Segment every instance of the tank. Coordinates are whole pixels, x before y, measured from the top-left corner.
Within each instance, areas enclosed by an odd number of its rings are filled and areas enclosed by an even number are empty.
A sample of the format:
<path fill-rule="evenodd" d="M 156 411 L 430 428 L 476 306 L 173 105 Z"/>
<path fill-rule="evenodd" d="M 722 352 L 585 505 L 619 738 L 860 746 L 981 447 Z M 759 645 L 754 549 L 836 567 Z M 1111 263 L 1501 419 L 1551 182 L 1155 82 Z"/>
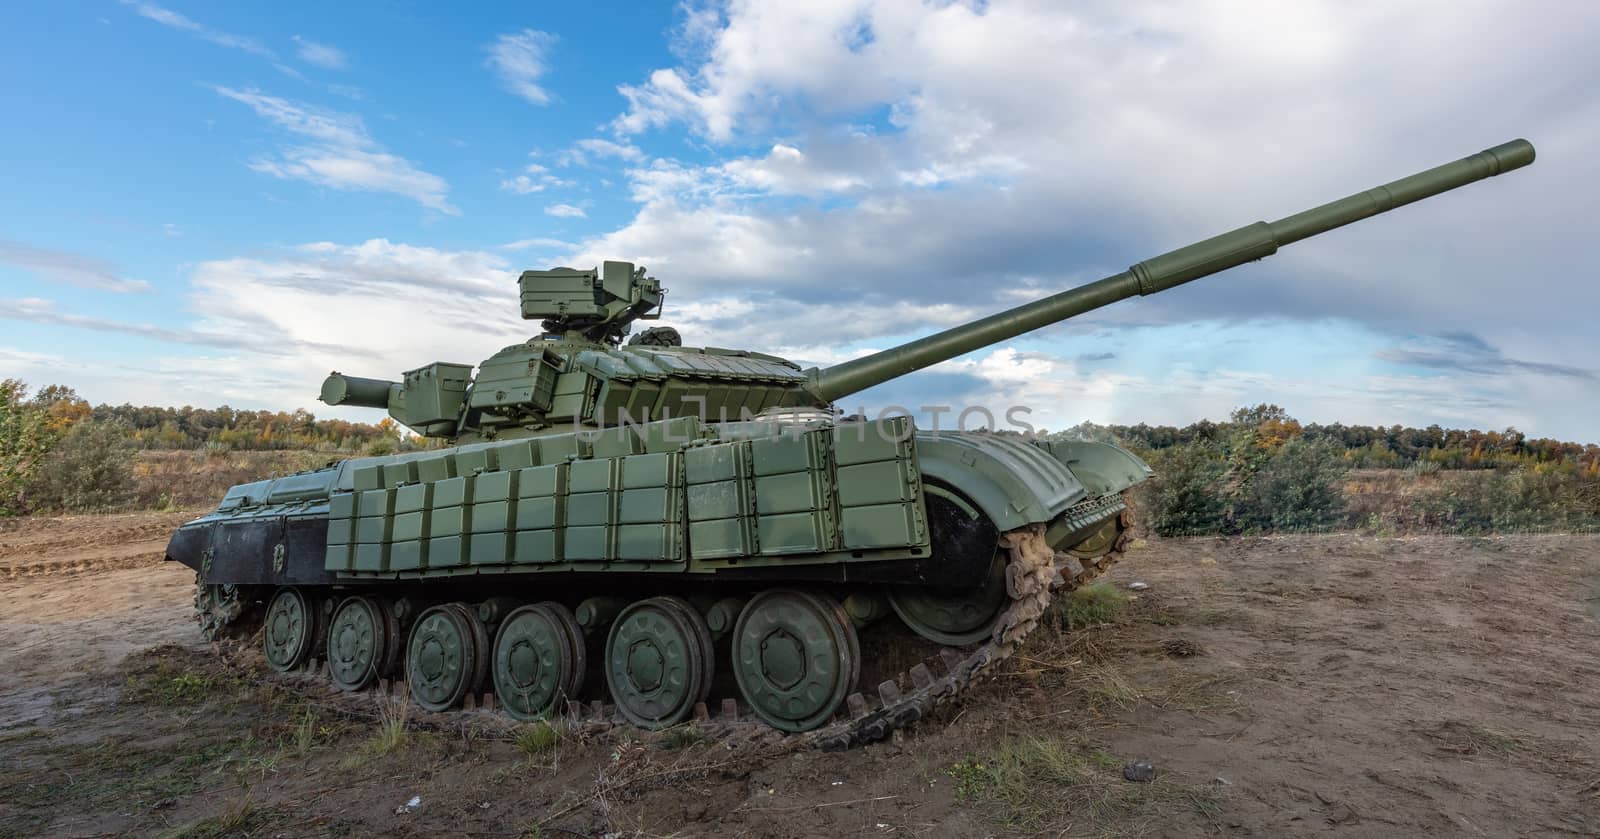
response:
<path fill-rule="evenodd" d="M 197 616 L 208 638 L 259 632 L 264 659 L 275 670 L 313 669 L 345 692 L 395 685 L 428 712 L 490 706 L 518 721 L 560 715 L 658 729 L 712 716 L 800 733 L 826 748 L 847 748 L 913 722 L 1017 647 L 1056 593 L 1086 583 L 1122 555 L 1132 524 L 1131 490 L 1152 475 L 1142 460 L 1118 446 L 1011 434 L 918 429 L 910 417 L 844 417 L 834 404 L 878 384 L 1130 297 L 1153 294 L 1272 254 L 1285 245 L 1533 162 L 1534 147 L 1520 140 L 1272 222 L 1258 222 L 1156 257 L 1110 277 L 842 364 L 810 368 L 758 351 L 684 346 L 670 327 L 632 328 L 659 318 L 666 290 L 642 268 L 613 260 L 593 269 L 525 270 L 518 279 L 522 318 L 542 321 L 542 333 L 473 364 L 434 362 L 387 380 L 332 373 L 321 386 L 323 403 L 380 410 L 433 443 L 422 451 L 347 460 L 319 470 L 234 486 L 214 511 L 177 529 L 165 557 L 195 569 Z M 938 654 L 902 672 L 909 644 Z M 861 691 L 864 670 L 877 689 Z"/>

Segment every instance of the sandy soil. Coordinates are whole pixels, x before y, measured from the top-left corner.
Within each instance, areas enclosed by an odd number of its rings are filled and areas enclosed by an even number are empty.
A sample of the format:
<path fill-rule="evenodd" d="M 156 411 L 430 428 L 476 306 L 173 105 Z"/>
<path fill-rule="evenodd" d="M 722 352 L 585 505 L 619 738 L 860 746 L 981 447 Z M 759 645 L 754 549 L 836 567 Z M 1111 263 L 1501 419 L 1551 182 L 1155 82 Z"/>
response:
<path fill-rule="evenodd" d="M 268 689 L 203 650 L 188 615 L 191 575 L 157 559 L 166 532 L 183 514 L 53 519 L 9 524 L 0 533 L 0 567 L 34 570 L 0 578 L 0 835 L 393 835 L 543 836 L 660 835 L 881 836 L 1084 835 L 1595 836 L 1600 823 L 1600 537 L 1377 538 L 1348 535 L 1142 542 L 1111 576 L 1117 600 L 1133 597 L 1113 620 L 1093 627 L 1041 629 L 1003 671 L 896 741 L 837 756 L 623 735 L 511 743 L 457 730 L 408 731 L 339 712 L 318 698 Z M 1148 785 L 1123 781 L 1120 767 L 1136 758 L 1152 761 L 1159 776 Z M 1137 579 L 1151 586 L 1134 596 L 1126 586 Z"/>

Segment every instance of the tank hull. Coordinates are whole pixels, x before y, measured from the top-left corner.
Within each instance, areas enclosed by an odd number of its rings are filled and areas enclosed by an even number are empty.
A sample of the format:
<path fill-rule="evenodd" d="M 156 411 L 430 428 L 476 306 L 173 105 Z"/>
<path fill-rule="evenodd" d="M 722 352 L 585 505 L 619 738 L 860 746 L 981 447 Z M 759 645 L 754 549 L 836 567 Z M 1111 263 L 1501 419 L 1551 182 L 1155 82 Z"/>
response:
<path fill-rule="evenodd" d="M 218 510 L 179 527 L 165 555 L 195 570 L 204 584 L 250 586 L 405 587 L 446 593 L 469 577 L 519 578 L 659 578 L 681 575 L 703 583 L 718 581 L 913 583 L 958 589 L 979 582 L 988 565 L 971 561 L 968 545 L 936 545 L 928 498 L 1003 531 L 1038 522 L 1049 527 L 1056 547 L 1066 548 L 1121 512 L 1120 494 L 1148 477 L 1149 468 L 1127 451 L 1107 444 L 1046 442 L 984 434 L 916 432 L 902 419 L 880 423 L 731 423 L 718 427 L 686 423 L 678 440 L 657 424 L 502 443 L 482 443 L 393 456 L 352 459 L 314 472 L 233 487 Z"/>

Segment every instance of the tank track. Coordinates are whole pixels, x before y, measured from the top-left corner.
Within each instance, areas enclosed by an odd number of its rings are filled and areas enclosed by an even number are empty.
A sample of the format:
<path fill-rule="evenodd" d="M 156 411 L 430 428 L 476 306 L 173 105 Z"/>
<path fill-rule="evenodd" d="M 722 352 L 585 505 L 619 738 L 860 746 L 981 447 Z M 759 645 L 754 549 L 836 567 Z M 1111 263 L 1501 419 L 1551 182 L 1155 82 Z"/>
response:
<path fill-rule="evenodd" d="M 1015 652 L 1041 620 L 1056 592 L 1069 592 L 1096 579 L 1124 556 L 1131 537 L 1134 518 L 1131 493 L 1124 491 L 1117 536 L 1106 554 L 1085 559 L 1048 547 L 1042 523 L 1002 533 L 1000 543 L 1009 553 L 1006 576 L 1009 601 L 990 638 L 968 652 L 944 646 L 936 656 L 878 685 L 875 705 L 860 692 L 848 695 L 842 719 L 808 732 L 789 734 L 771 727 L 753 715 L 740 715 L 737 699 L 722 699 L 715 714 L 705 702 L 696 706 L 692 722 L 707 738 L 732 746 L 743 744 L 781 745 L 793 749 L 846 750 L 882 740 L 922 719 L 963 692 L 975 680 Z M 375 718 L 385 711 L 381 704 L 387 699 L 410 704 L 403 681 L 384 679 L 376 690 L 348 694 L 333 687 L 316 657 L 300 670 L 281 674 L 259 666 L 259 633 L 251 632 L 249 642 L 216 638 L 211 645 L 225 663 L 247 677 L 266 680 L 321 708 L 354 717 Z M 479 736 L 510 735 L 522 723 L 494 710 L 492 694 L 469 695 L 462 711 L 428 712 L 412 706 L 404 713 L 408 723 L 423 728 L 469 730 Z M 569 702 L 557 723 L 581 736 L 604 736 L 616 728 L 641 733 L 604 702 Z M 196 594 L 197 610 L 203 602 L 203 586 Z M 934 667 L 943 668 L 943 676 L 934 675 Z M 226 627 L 238 631 L 238 621 Z"/>
<path fill-rule="evenodd" d="M 209 642 L 236 636 L 253 628 L 247 621 L 240 621 L 245 615 L 245 606 L 241 593 L 232 587 L 209 585 L 202 582 L 203 574 L 198 574 L 193 599 L 196 620 L 200 627 L 203 638 Z"/>

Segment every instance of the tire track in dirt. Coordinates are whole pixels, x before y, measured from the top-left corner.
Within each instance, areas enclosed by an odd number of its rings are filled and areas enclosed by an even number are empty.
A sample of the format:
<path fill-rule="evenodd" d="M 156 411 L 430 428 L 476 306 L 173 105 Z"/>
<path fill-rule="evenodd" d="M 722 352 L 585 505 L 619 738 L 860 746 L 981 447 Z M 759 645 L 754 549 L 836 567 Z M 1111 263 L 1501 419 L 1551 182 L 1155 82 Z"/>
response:
<path fill-rule="evenodd" d="M 111 515 L 42 516 L 0 520 L 0 581 L 52 575 L 76 575 L 155 565 L 163 561 L 165 546 L 172 533 L 179 525 L 201 514 L 191 512 L 152 512 Z"/>

